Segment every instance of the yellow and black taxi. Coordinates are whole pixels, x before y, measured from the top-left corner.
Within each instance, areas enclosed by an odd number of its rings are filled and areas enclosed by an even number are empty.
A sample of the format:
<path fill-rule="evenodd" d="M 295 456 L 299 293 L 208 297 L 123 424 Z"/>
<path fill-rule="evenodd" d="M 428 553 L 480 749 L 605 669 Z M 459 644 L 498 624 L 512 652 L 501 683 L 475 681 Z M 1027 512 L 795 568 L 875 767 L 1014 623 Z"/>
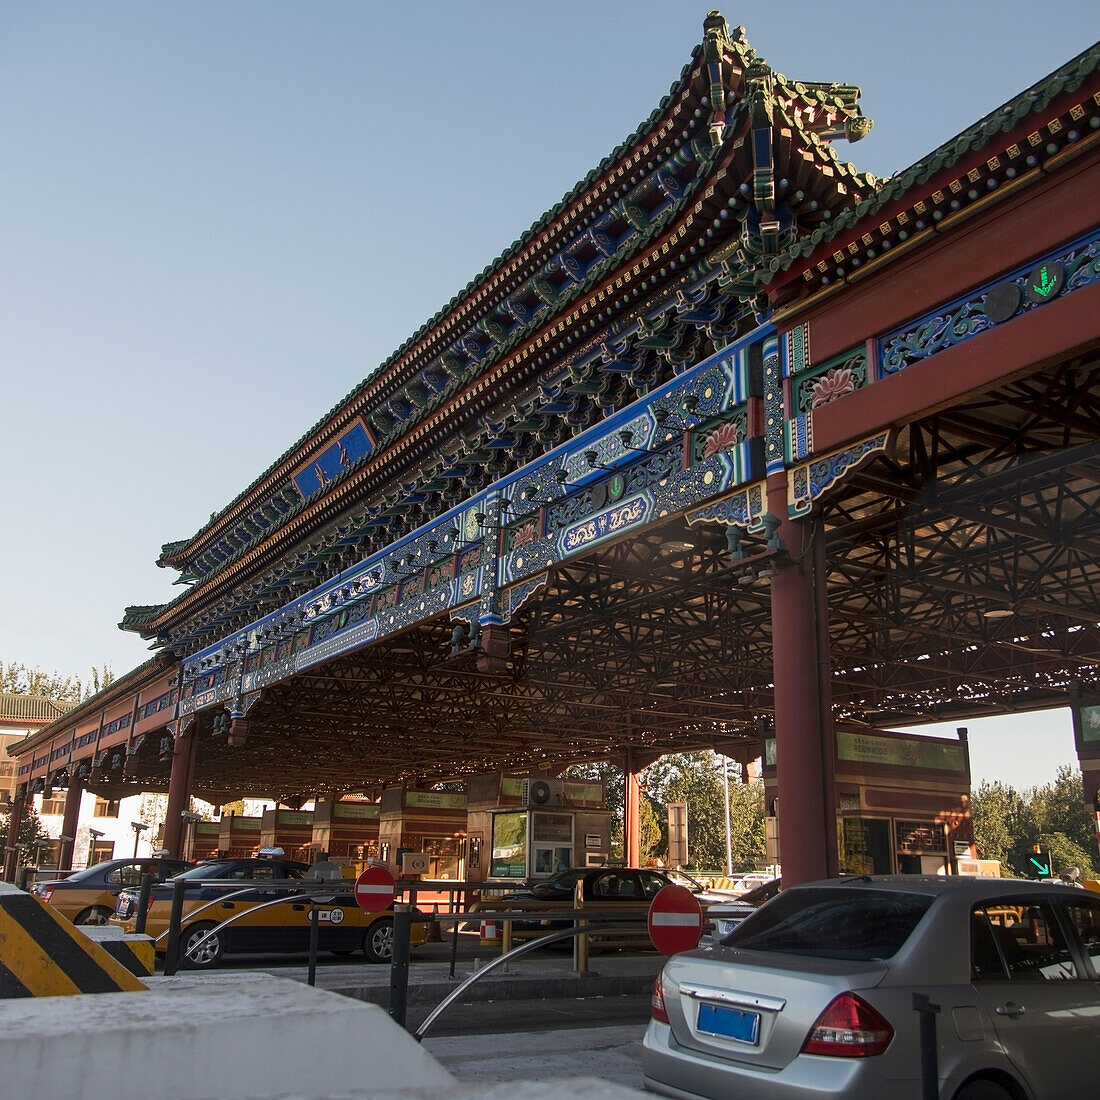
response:
<path fill-rule="evenodd" d="M 215 966 L 225 955 L 249 953 L 287 953 L 308 951 L 312 908 L 318 909 L 318 949 L 344 955 L 360 949 L 371 963 L 390 962 L 393 945 L 393 910 L 368 914 L 357 904 L 351 892 L 352 882 L 323 891 L 323 899 L 310 900 L 307 891 L 317 892 L 318 883 L 307 880 L 308 865 L 274 857 L 204 860 L 150 892 L 145 932 L 154 938 L 157 953 L 166 951 L 174 882 L 184 880 L 185 887 L 179 951 L 181 966 L 196 970 Z M 138 889 L 122 891 L 111 922 L 132 933 L 137 920 Z M 410 940 L 414 945 L 424 941 L 423 924 L 413 923 Z"/>
<path fill-rule="evenodd" d="M 118 897 L 127 888 L 139 889 L 143 874 L 150 872 L 162 881 L 192 867 L 191 862 L 170 858 L 156 857 L 108 860 L 78 871 L 64 879 L 37 881 L 30 888 L 31 894 L 60 914 L 79 925 L 102 925 L 107 923 L 115 909 Z"/>

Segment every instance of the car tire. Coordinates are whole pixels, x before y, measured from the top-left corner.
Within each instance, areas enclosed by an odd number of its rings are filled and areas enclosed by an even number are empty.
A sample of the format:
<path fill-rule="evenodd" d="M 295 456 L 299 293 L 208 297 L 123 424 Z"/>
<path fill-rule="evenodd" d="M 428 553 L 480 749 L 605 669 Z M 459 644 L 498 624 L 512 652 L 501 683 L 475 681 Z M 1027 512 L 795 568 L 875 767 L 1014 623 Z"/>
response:
<path fill-rule="evenodd" d="M 954 1100 L 1013 1100 L 1013 1094 L 1006 1090 L 1000 1085 L 993 1081 L 981 1079 L 969 1082 L 960 1089 L 955 1095 Z"/>
<path fill-rule="evenodd" d="M 394 931 L 392 919 L 388 918 L 376 921 L 368 928 L 364 936 L 363 951 L 368 961 L 375 963 L 390 963 L 392 959 Z"/>
<path fill-rule="evenodd" d="M 91 906 L 78 913 L 74 920 L 75 925 L 88 925 L 101 926 L 107 924 L 112 914 L 112 910 L 102 906 Z"/>
<path fill-rule="evenodd" d="M 186 969 L 207 969 L 216 965 L 224 952 L 224 933 L 217 932 L 200 947 L 197 955 L 193 957 L 188 953 L 191 946 L 199 941 L 209 932 L 217 927 L 213 922 L 207 922 L 189 926 L 181 933 L 180 944 L 180 965 Z"/>

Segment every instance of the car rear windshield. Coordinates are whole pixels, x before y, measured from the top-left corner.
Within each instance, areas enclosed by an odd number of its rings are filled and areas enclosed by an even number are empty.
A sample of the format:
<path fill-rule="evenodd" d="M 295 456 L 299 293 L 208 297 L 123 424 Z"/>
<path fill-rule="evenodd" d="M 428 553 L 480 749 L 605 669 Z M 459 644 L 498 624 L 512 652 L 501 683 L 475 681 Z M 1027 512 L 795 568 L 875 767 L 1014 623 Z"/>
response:
<path fill-rule="evenodd" d="M 200 864 L 172 877 L 186 879 L 213 880 L 221 878 L 235 865 L 231 862 L 213 862 Z"/>
<path fill-rule="evenodd" d="M 749 917 L 722 940 L 723 945 L 754 951 L 767 951 L 827 958 L 869 961 L 890 958 L 903 946 L 933 901 L 933 896 L 915 893 L 843 888 L 816 888 L 785 891 Z"/>

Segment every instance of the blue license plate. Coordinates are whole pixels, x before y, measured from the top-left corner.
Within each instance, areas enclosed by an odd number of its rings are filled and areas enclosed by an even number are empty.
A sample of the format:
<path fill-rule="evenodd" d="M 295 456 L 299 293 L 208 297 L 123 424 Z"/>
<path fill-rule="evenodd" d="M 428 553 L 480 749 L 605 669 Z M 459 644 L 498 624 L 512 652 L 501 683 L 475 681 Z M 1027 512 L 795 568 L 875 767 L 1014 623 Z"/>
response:
<path fill-rule="evenodd" d="M 697 1025 L 699 1031 L 732 1039 L 749 1044 L 755 1044 L 758 1038 L 760 1017 L 758 1013 L 704 1003 L 700 1005 Z"/>

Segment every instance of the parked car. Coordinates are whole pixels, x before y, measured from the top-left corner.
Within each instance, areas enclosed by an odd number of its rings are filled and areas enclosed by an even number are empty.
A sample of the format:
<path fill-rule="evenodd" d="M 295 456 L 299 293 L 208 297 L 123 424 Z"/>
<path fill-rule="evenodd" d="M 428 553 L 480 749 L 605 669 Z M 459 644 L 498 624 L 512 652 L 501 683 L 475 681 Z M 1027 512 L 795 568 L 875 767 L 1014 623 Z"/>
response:
<path fill-rule="evenodd" d="M 739 896 L 736 900 L 719 899 L 708 904 L 706 915 L 712 927 L 711 940 L 715 943 L 727 935 L 742 921 L 752 914 L 762 905 L 778 894 L 781 888 L 781 880 L 773 879 Z"/>
<path fill-rule="evenodd" d="M 686 886 L 704 903 L 707 899 L 706 886 L 681 872 L 648 868 L 602 867 L 598 868 L 571 868 L 497 897 L 490 897 L 470 907 L 471 912 L 482 910 L 573 910 L 577 883 L 582 883 L 583 905 L 598 910 L 620 910 L 626 915 L 636 917 L 639 928 L 614 936 L 615 940 L 642 940 L 648 946 L 648 933 L 642 926 L 652 900 L 661 889 L 671 884 Z M 572 925 L 573 917 L 557 919 L 548 916 L 524 921 L 521 916 L 511 922 L 513 932 L 526 933 L 564 928 Z"/>
<path fill-rule="evenodd" d="M 102 925 L 107 923 L 115 909 L 117 898 L 125 888 L 139 888 L 143 874 L 152 871 L 160 882 L 193 866 L 187 861 L 157 857 L 148 858 L 119 859 L 102 862 L 76 872 L 63 879 L 38 881 L 31 886 L 30 893 L 59 913 L 79 925 Z"/>
<path fill-rule="evenodd" d="M 908 876 L 858 876 L 787 888 L 741 923 L 714 948 L 677 955 L 666 962 L 654 986 L 651 1020 L 642 1045 L 645 1087 L 672 1096 L 768 1100 L 839 1097 L 854 1100 L 922 1096 L 920 1020 L 913 995 L 925 995 L 937 1009 L 938 1098 L 950 1100 L 1076 1100 L 1095 1091 L 1100 1054 L 1100 897 L 1064 886 L 1012 880 Z"/>
<path fill-rule="evenodd" d="M 306 882 L 307 865 L 281 859 L 253 858 L 204 861 L 152 890 L 145 929 L 154 939 L 157 953 L 165 952 L 174 884 L 181 879 L 186 882 L 180 942 L 180 965 L 193 969 L 213 968 L 225 954 L 303 952 L 309 947 L 311 902 L 304 897 L 297 901 L 290 887 L 300 884 L 303 889 L 317 885 Z M 326 900 L 317 903 L 319 914 L 318 946 L 320 950 L 344 955 L 360 949 L 371 963 L 390 962 L 393 946 L 393 911 L 368 914 L 354 901 L 350 882 L 345 890 L 326 895 Z M 137 916 L 138 890 L 124 890 L 119 897 L 112 923 L 133 932 Z M 413 922 L 410 941 L 415 945 L 424 941 L 424 924 Z M 256 888 L 238 897 L 226 897 L 257 881 Z M 264 909 L 259 907 L 282 896 L 291 900 Z M 219 923 L 240 916 L 232 925 L 218 929 Z M 264 889 L 265 881 L 285 889 Z M 219 885 L 203 885 L 203 880 L 219 880 Z"/>

